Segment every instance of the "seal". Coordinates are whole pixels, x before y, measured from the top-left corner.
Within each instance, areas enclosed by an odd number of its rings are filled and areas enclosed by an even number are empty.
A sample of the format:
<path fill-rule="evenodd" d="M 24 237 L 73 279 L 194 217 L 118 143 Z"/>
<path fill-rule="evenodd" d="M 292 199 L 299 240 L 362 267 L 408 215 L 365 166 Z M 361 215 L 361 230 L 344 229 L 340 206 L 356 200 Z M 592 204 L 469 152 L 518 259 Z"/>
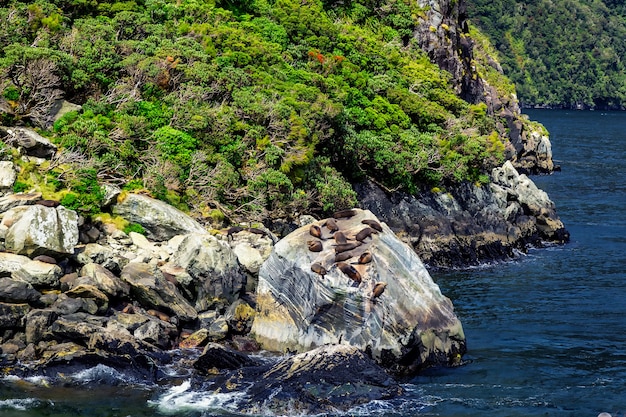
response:
<path fill-rule="evenodd" d="M 388 283 L 384 282 L 377 282 L 374 287 L 372 293 L 371 300 L 374 300 L 381 296 L 385 289 Z"/>
<path fill-rule="evenodd" d="M 359 272 L 351 265 L 343 262 L 340 262 L 336 264 L 338 268 L 339 269 L 357 284 L 361 284 L 362 278 Z"/>
<path fill-rule="evenodd" d="M 363 252 L 359 257 L 356 263 L 352 263 L 355 264 L 367 264 L 371 262 L 372 260 L 372 254 L 369 252 Z"/>
<path fill-rule="evenodd" d="M 339 228 L 335 219 L 333 218 L 328 218 L 324 224 L 324 226 L 330 230 L 332 232 L 330 233 L 335 232 L 339 230 Z"/>
<path fill-rule="evenodd" d="M 349 209 L 345 210 L 341 210 L 334 213 L 333 213 L 332 217 L 336 219 L 347 218 L 354 217 L 352 216 L 356 215 L 356 210 L 352 209 Z"/>
<path fill-rule="evenodd" d="M 322 232 L 320 227 L 316 225 L 311 225 L 309 229 L 309 231 L 310 235 L 324 240 L 324 239 L 322 236 Z"/>
<path fill-rule="evenodd" d="M 322 276 L 322 279 L 324 276 L 327 272 L 325 268 L 319 263 L 316 262 L 311 265 L 311 270 L 316 273 Z"/>
<path fill-rule="evenodd" d="M 323 250 L 323 246 L 321 241 L 317 240 L 309 240 L 306 242 L 309 250 L 313 252 L 320 252 Z"/>
<path fill-rule="evenodd" d="M 353 242 L 351 243 L 339 244 L 335 245 L 335 252 L 336 254 L 354 249 L 359 246 L 362 245 L 362 242 Z"/>
<path fill-rule="evenodd" d="M 349 259 L 353 257 L 354 255 L 350 252 L 340 252 L 342 253 L 337 253 L 334 258 L 335 262 L 341 262 Z"/>
<path fill-rule="evenodd" d="M 347 243 L 347 238 L 343 232 L 338 231 L 334 233 L 334 239 L 337 244 L 343 244 Z"/>
<path fill-rule="evenodd" d="M 227 229 L 226 230 L 227 238 L 232 238 L 232 235 L 236 233 L 240 232 L 244 230 L 244 228 L 239 226 L 234 226 Z"/>
<path fill-rule="evenodd" d="M 365 219 L 360 222 L 363 224 L 365 224 L 369 226 L 379 232 L 381 232 L 383 231 L 382 227 L 379 222 L 375 221 L 377 220 L 367 219 Z"/>
<path fill-rule="evenodd" d="M 355 237 L 356 240 L 361 242 L 368 237 L 369 237 L 374 233 L 378 233 L 377 231 L 370 227 L 366 227 L 357 233 Z"/>

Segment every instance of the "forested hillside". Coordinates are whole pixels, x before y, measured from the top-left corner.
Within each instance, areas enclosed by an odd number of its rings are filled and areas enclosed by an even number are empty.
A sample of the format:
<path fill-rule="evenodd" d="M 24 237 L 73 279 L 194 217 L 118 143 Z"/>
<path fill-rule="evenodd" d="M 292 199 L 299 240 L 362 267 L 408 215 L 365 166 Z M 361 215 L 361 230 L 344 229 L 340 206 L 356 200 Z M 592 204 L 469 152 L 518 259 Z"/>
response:
<path fill-rule="evenodd" d="M 139 189 L 210 220 L 283 216 L 305 212 L 323 212 L 356 205 L 351 183 L 369 176 L 385 188 L 413 192 L 422 187 L 440 187 L 463 180 L 487 183 L 489 169 L 503 160 L 505 138 L 497 132 L 496 122 L 483 103 L 470 104 L 459 98 L 451 86 L 449 74 L 431 63 L 413 36 L 413 29 L 425 11 L 409 0 L 366 0 L 326 3 L 321 1 L 269 0 L 241 1 L 177 0 L 98 1 L 92 0 L 13 1 L 0 6 L 0 124 L 7 126 L 23 125 L 36 127 L 62 149 L 52 161 L 41 164 L 22 159 L 15 191 L 34 189 L 86 214 L 98 212 L 102 193 L 98 185 L 104 181 L 132 190 Z M 52 109 L 62 98 L 83 107 L 54 120 Z M 4 159 L 15 157 L 15 151 L 4 147 Z"/>
<path fill-rule="evenodd" d="M 591 108 L 626 108 L 626 6 L 623 1 L 609 0 L 600 1 L 578 0 L 555 1 L 549 0 L 530 0 L 524 1 L 502 0 L 472 0 L 467 2 L 470 20 L 486 33 L 500 53 L 500 60 L 505 73 L 516 85 L 520 102 L 526 106 L 557 106 Z"/>

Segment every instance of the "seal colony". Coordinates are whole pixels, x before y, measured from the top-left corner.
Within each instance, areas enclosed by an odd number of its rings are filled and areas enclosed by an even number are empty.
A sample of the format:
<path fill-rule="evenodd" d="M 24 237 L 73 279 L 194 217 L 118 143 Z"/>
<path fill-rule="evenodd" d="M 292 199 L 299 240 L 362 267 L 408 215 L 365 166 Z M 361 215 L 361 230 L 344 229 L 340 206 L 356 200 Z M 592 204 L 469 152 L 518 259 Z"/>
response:
<path fill-rule="evenodd" d="M 336 211 L 331 217 L 317 221 L 309 226 L 309 239 L 305 240 L 309 252 L 317 254 L 311 264 L 311 271 L 318 275 L 320 279 L 324 279 L 326 275 L 334 272 L 346 277 L 346 286 L 360 288 L 366 292 L 370 301 L 374 301 L 381 297 L 387 284 L 383 282 L 377 282 L 369 276 L 369 266 L 374 260 L 373 251 L 378 234 L 384 232 L 380 223 L 373 219 L 363 219 L 358 229 L 348 223 L 358 212 L 354 209 Z"/>

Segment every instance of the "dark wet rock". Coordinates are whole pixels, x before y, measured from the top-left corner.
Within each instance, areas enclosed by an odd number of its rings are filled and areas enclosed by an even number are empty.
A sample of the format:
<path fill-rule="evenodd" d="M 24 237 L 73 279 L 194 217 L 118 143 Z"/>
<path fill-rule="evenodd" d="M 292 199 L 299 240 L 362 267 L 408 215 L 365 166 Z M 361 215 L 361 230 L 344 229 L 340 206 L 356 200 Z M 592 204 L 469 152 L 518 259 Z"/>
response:
<path fill-rule="evenodd" d="M 229 330 L 234 334 L 246 334 L 250 332 L 255 314 L 255 310 L 248 303 L 241 299 L 239 299 L 230 305 L 225 313 L 225 317 L 228 322 Z"/>
<path fill-rule="evenodd" d="M 9 278 L 0 278 L 0 302 L 19 303 L 35 303 L 40 299 L 41 293 L 34 289 L 32 285 L 26 282 L 16 280 Z"/>
<path fill-rule="evenodd" d="M 25 318 L 27 314 L 32 308 L 27 304 L 16 304 L 0 302 L 0 329 L 24 328 L 25 324 Z"/>
<path fill-rule="evenodd" d="M 80 284 L 65 293 L 65 294 L 72 298 L 82 298 L 84 303 L 92 300 L 96 307 L 94 312 L 93 308 L 89 308 L 89 311 L 92 315 L 98 313 L 103 314 L 107 311 L 109 302 L 107 295 L 94 286 L 86 284 Z"/>
<path fill-rule="evenodd" d="M 201 356 L 194 363 L 193 367 L 204 374 L 215 373 L 215 370 L 219 371 L 226 370 L 232 370 L 241 368 L 258 366 L 260 363 L 247 355 L 227 348 L 219 344 L 213 343 L 209 343 L 205 347 Z"/>
<path fill-rule="evenodd" d="M 346 411 L 359 405 L 375 400 L 384 400 L 393 398 L 404 392 L 399 384 L 371 359 L 356 347 L 338 345 L 321 347 L 311 351 L 283 359 L 274 364 L 267 364 L 253 368 L 245 368 L 218 378 L 216 384 L 210 388 L 222 393 L 246 388 L 246 397 L 239 406 L 241 412 L 253 414 L 266 414 L 270 412 L 279 415 L 302 415 Z"/>
<path fill-rule="evenodd" d="M 57 314 L 51 309 L 37 309 L 29 312 L 25 318 L 25 334 L 27 343 L 37 343 L 43 339 L 45 335 L 49 332 L 48 327 L 57 319 Z"/>

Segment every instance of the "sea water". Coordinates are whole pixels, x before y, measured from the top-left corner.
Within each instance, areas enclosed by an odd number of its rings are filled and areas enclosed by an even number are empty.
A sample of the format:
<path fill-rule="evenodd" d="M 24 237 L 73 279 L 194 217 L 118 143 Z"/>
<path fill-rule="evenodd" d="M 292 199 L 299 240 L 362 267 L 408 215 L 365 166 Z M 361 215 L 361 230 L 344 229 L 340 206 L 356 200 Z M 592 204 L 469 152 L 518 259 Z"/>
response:
<path fill-rule="evenodd" d="M 548 193 L 572 237 L 568 245 L 533 249 L 517 260 L 465 270 L 432 272 L 433 278 L 452 301 L 465 330 L 468 349 L 465 365 L 457 368 L 430 370 L 404 383 L 406 395 L 390 401 L 376 401 L 349 411 L 345 416 L 508 416 L 596 416 L 603 411 L 622 417 L 626 413 L 626 112 L 528 110 L 531 119 L 542 122 L 549 129 L 555 160 L 563 170 L 548 176 L 532 177 L 536 184 Z M 115 371 L 102 366 L 88 371 L 66 376 L 68 383 L 51 385 L 45 378 L 0 380 L 0 417 L 126 417 L 173 416 L 182 417 L 237 416 L 237 404 L 246 392 L 216 395 L 203 391 L 187 377 L 175 377 L 162 384 L 148 386 L 134 383 Z"/>

